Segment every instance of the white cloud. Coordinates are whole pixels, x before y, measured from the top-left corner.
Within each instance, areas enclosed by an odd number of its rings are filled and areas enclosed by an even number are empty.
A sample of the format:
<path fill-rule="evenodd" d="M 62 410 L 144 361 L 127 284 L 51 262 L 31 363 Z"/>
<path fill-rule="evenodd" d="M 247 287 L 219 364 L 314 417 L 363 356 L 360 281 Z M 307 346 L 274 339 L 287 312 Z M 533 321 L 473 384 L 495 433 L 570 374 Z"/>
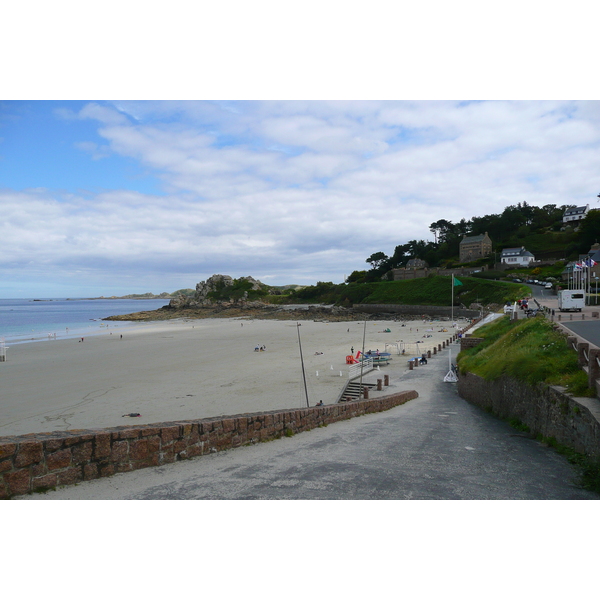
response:
<path fill-rule="evenodd" d="M 213 102 L 122 102 L 117 105 L 90 103 L 77 112 L 61 110 L 63 117 L 96 121 L 103 145 L 83 139 L 76 145 L 96 159 L 108 155 L 136 162 L 164 183 L 163 196 L 116 189 L 83 197 L 50 190 L 2 191 L 3 218 L 0 230 L 7 249 L 0 258 L 0 266 L 43 264 L 59 270 L 105 273 L 107 265 L 130 274 L 145 269 L 167 279 L 177 273 L 190 278 L 175 287 L 191 286 L 214 272 L 268 277 L 275 283 L 341 280 L 344 274 L 367 267 L 363 260 L 378 249 L 391 254 L 395 246 L 411 239 L 430 239 L 429 224 L 441 218 L 453 221 L 502 211 L 506 205 L 526 201 L 531 204 L 587 204 L 600 192 L 598 153 L 600 142 L 600 111 L 596 102 L 260 102 L 223 103 Z"/>

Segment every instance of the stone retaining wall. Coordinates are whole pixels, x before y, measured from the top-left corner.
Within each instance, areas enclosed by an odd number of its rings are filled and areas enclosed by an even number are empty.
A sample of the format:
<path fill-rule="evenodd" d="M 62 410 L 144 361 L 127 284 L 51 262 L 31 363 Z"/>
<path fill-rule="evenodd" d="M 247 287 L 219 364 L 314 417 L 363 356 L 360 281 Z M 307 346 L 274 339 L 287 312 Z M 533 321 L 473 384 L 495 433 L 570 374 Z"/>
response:
<path fill-rule="evenodd" d="M 576 398 L 563 393 L 561 388 L 542 384 L 534 386 L 505 377 L 491 382 L 471 373 L 461 374 L 458 381 L 458 392 L 461 397 L 503 419 L 517 419 L 529 427 L 532 433 L 555 438 L 558 442 L 592 458 L 600 459 L 600 401 L 595 398 Z"/>
<path fill-rule="evenodd" d="M 207 419 L 118 427 L 107 429 L 44 433 L 0 438 L 0 499 L 113 475 L 119 472 L 125 472 L 164 464 L 253 443 L 272 440 L 357 416 L 387 410 L 418 397 L 417 391 L 405 391 L 384 397 L 326 406 L 238 415 Z"/>
<path fill-rule="evenodd" d="M 481 315 L 479 310 L 466 309 L 454 307 L 454 311 L 451 306 L 433 306 L 411 305 L 383 304 L 353 304 L 353 310 L 357 312 L 370 314 L 377 313 L 402 314 L 413 316 L 421 317 L 425 315 L 432 317 L 443 317 L 449 319 L 453 314 L 455 318 L 462 317 L 472 319 L 478 318 Z"/>

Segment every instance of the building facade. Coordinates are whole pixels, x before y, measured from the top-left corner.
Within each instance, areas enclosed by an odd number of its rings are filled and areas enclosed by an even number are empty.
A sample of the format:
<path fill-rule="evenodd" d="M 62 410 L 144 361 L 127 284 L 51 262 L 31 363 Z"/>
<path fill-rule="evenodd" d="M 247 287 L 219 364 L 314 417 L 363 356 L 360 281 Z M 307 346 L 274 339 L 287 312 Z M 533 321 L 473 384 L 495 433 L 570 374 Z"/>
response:
<path fill-rule="evenodd" d="M 459 246 L 459 259 L 461 263 L 466 262 L 470 262 L 489 255 L 492 251 L 492 242 L 487 232 L 485 234 L 474 236 L 464 236 Z"/>
<path fill-rule="evenodd" d="M 501 251 L 501 263 L 516 266 L 528 266 L 531 262 L 535 260 L 534 255 L 528 251 L 523 247 L 518 248 L 507 248 Z"/>

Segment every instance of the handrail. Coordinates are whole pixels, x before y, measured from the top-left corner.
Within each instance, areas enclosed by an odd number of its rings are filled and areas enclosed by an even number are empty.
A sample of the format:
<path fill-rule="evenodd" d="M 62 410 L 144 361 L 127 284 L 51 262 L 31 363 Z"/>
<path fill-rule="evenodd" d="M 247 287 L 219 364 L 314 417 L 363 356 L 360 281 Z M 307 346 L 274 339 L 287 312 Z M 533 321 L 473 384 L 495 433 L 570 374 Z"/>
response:
<path fill-rule="evenodd" d="M 374 369 L 373 358 L 369 358 L 356 364 L 351 365 L 349 368 L 349 379 L 354 379 L 360 376 L 361 370 L 363 374 L 370 371 Z"/>

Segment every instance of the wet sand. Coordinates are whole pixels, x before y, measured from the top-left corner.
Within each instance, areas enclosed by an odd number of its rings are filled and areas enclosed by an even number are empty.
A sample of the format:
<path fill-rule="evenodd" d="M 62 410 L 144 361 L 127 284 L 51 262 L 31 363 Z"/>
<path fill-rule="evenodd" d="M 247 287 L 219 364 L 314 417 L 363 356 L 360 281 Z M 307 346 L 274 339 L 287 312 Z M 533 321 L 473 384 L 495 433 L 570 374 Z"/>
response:
<path fill-rule="evenodd" d="M 0 436 L 182 420 L 282 409 L 301 408 L 307 405 L 300 358 L 296 321 L 252 320 L 231 318 L 149 323 L 85 338 L 83 342 L 73 339 L 12 345 L 7 352 L 7 361 L 0 363 Z M 309 404 L 336 402 L 348 378 L 346 358 L 353 346 L 355 354 L 362 346 L 364 322 L 328 322 L 300 321 L 300 335 L 305 366 Z M 375 381 L 387 372 L 395 382 L 407 371 L 407 358 L 431 349 L 452 335 L 449 321 L 417 321 L 387 321 L 367 322 L 365 349 L 385 351 L 386 344 L 409 343 L 406 357 L 395 354 L 396 348 L 389 348 L 393 357 L 391 364 L 364 376 L 365 381 Z M 386 388 L 380 394 L 398 391 L 395 383 L 396 389 Z M 257 345 L 266 347 L 265 351 L 254 352 Z M 129 413 L 139 413 L 141 417 L 128 417 Z"/>

